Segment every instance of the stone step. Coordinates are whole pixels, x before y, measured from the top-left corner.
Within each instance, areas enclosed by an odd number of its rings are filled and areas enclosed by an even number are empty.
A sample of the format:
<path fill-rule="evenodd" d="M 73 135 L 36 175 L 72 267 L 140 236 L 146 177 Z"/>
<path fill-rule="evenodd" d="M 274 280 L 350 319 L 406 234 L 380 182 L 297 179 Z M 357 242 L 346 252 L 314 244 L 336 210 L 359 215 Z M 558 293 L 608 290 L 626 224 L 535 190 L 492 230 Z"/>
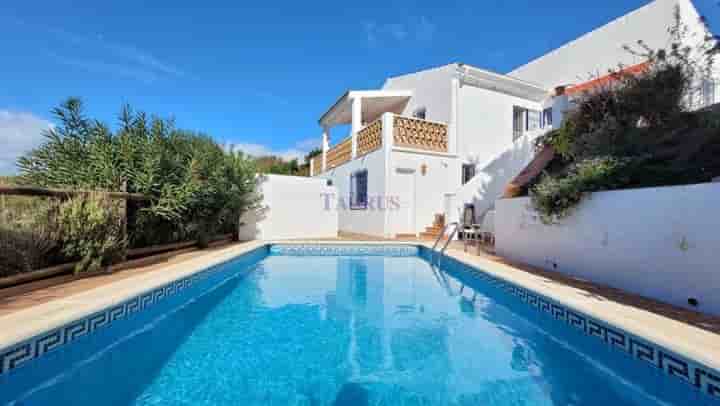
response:
<path fill-rule="evenodd" d="M 440 234 L 440 232 L 436 233 L 421 232 L 420 234 L 420 238 L 422 239 L 429 240 L 436 240 L 437 238 Z"/>
<path fill-rule="evenodd" d="M 425 232 L 430 233 L 434 233 L 438 234 L 442 232 L 444 227 L 445 226 L 430 226 L 432 227 L 427 227 L 425 228 Z"/>

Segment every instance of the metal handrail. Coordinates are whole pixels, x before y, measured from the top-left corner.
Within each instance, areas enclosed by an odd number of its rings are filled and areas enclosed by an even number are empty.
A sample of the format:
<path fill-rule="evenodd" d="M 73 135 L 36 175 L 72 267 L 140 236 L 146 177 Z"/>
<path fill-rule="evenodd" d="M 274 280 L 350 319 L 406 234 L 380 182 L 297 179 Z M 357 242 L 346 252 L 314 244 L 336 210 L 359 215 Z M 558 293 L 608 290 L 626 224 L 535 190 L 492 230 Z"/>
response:
<path fill-rule="evenodd" d="M 449 227 L 454 225 L 455 227 L 439 253 L 443 254 L 447 248 L 450 242 L 458 232 L 460 226 L 460 222 L 451 222 L 444 226 L 442 231 L 436 240 L 432 248 L 433 255 L 432 259 L 434 264 L 435 255 L 438 244 L 445 234 L 448 228 Z"/>

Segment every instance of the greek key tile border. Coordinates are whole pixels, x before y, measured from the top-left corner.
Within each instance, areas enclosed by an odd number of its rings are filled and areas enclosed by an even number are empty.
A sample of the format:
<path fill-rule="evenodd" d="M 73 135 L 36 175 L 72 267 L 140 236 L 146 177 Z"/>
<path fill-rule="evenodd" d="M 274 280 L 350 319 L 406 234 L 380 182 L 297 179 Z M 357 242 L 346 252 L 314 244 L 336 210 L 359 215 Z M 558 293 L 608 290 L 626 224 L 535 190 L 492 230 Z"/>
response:
<path fill-rule="evenodd" d="M 720 399 L 720 372 L 714 370 L 691 360 L 685 359 L 662 347 L 581 313 L 561 305 L 546 297 L 486 273 L 462 262 L 444 255 L 442 263 L 447 265 L 451 260 L 457 269 L 473 276 L 499 288 L 517 298 L 539 312 L 544 313 L 558 321 L 563 322 L 589 336 L 600 340 L 612 348 L 625 353 L 636 359 L 663 371 L 668 375 L 684 382 L 716 399 Z"/>
<path fill-rule="evenodd" d="M 605 343 L 612 348 L 626 353 L 634 358 L 663 371 L 670 376 L 680 380 L 716 399 L 720 399 L 720 373 L 691 360 L 685 359 L 664 348 L 561 305 L 548 298 L 488 274 L 453 258 L 442 256 L 446 264 L 451 261 L 461 271 L 479 278 L 509 293 L 539 312 L 543 313 Z M 188 289 L 220 270 L 222 266 L 241 257 L 257 251 L 256 249 L 194 274 L 159 287 L 99 312 L 51 330 L 33 338 L 0 350 L 0 376 L 82 337 L 107 327 L 114 322 L 128 317 L 162 301 L 168 297 Z M 316 256 L 362 255 L 369 256 L 417 256 L 420 252 L 418 246 L 339 246 L 302 244 L 298 245 L 270 245 L 270 253 L 283 255 Z"/>
<path fill-rule="evenodd" d="M 419 256 L 419 246 L 406 245 L 399 246 L 385 245 L 329 245 L 307 244 L 273 244 L 270 248 L 270 253 L 274 255 L 297 256 L 383 256 L 402 257 Z"/>
<path fill-rule="evenodd" d="M 172 295 L 182 292 L 204 280 L 216 273 L 223 270 L 223 266 L 244 256 L 253 254 L 268 247 L 263 246 L 217 264 L 184 278 L 169 283 L 129 299 L 122 303 L 103 310 L 99 312 L 51 330 L 30 339 L 0 350 L 0 377 L 9 372 L 43 356 L 48 353 L 73 342 L 82 337 L 93 333 L 108 326 L 114 322 L 128 317 L 161 302 Z"/>

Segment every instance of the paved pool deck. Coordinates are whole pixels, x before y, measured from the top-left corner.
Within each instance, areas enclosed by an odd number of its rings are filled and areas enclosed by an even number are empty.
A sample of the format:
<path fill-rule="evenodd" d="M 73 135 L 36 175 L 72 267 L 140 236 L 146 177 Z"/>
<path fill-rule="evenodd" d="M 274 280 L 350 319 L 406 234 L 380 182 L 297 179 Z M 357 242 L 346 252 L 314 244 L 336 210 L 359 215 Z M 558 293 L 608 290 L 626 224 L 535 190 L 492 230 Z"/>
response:
<path fill-rule="evenodd" d="M 663 346 L 682 355 L 696 360 L 716 370 L 720 370 L 720 317 L 711 316 L 655 301 L 615 289 L 518 264 L 514 264 L 488 253 L 464 252 L 462 244 L 454 244 L 447 250 L 448 255 L 490 274 L 530 290 L 538 292 L 560 303 Z M 187 252 L 172 256 L 161 262 L 119 272 L 87 278 L 43 281 L 30 286 L 0 290 L 0 349 L 100 310 L 152 289 L 250 251 L 272 241 L 251 241 L 200 251 Z M 278 241 L 282 243 L 369 244 L 419 244 L 431 247 L 432 242 L 412 240 L 405 241 L 374 239 L 343 235 L 339 238 L 316 240 Z"/>

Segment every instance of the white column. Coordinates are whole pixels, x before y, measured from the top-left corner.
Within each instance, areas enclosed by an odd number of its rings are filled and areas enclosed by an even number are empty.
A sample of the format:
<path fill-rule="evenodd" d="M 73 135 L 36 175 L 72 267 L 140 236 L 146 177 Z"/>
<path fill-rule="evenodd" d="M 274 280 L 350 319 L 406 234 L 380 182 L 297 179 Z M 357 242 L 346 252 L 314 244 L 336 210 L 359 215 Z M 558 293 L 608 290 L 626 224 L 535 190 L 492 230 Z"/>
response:
<path fill-rule="evenodd" d="M 352 99 L 352 119 L 351 126 L 352 148 L 352 159 L 355 159 L 357 155 L 357 134 L 362 128 L 362 97 L 356 97 Z"/>
<path fill-rule="evenodd" d="M 329 149 L 330 130 L 328 126 L 323 126 L 322 143 L 322 167 L 321 169 L 323 173 L 327 170 L 327 153 Z"/>
<path fill-rule="evenodd" d="M 314 160 L 312 157 L 309 162 L 309 169 L 310 177 L 312 177 L 315 175 L 314 164 Z"/>
<path fill-rule="evenodd" d="M 382 114 L 381 118 L 382 120 L 382 148 L 389 150 L 392 148 L 393 142 L 393 136 L 394 114 L 387 112 Z"/>
<path fill-rule="evenodd" d="M 457 124 L 459 101 L 459 94 L 460 82 L 458 78 L 453 78 L 451 81 L 451 100 L 450 119 L 448 125 L 448 153 L 452 154 L 457 153 L 458 133 L 458 128 Z"/>
<path fill-rule="evenodd" d="M 382 116 L 382 150 L 384 154 L 385 185 L 384 190 L 384 198 L 386 199 L 391 195 L 392 187 L 392 152 L 394 127 L 394 114 L 386 112 Z M 384 215 L 384 235 L 386 238 L 390 238 L 394 236 L 391 229 L 391 209 L 389 204 L 386 204 L 386 209 Z"/>

